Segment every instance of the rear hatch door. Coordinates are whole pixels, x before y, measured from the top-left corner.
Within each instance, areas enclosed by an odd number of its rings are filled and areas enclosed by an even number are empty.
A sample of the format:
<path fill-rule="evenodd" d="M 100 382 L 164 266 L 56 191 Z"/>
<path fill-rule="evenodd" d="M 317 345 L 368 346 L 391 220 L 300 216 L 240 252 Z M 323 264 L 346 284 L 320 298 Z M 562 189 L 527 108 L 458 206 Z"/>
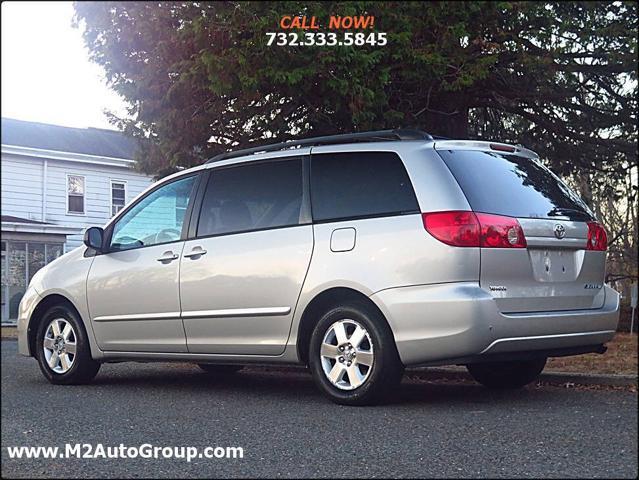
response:
<path fill-rule="evenodd" d="M 605 251 L 586 250 L 588 238 L 588 222 L 594 221 L 594 216 L 585 203 L 548 169 L 541 164 L 532 152 L 509 146 L 476 142 L 470 147 L 458 146 L 452 142 L 438 142 L 436 148 L 464 192 L 473 211 L 516 218 L 521 225 L 527 244 L 527 248 L 481 248 L 480 285 L 495 298 L 500 310 L 505 313 L 553 311 L 601 308 L 604 300 Z"/>

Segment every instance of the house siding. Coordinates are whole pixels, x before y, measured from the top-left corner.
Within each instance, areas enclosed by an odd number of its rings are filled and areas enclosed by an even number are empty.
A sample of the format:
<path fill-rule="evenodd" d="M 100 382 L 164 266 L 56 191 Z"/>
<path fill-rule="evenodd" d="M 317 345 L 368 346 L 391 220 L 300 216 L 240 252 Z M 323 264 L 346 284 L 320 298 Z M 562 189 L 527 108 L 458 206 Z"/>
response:
<path fill-rule="evenodd" d="M 42 209 L 43 187 L 42 181 L 43 163 L 42 159 L 21 158 L 17 156 L 3 155 L 1 165 L 1 194 L 2 214 L 33 220 L 42 221 Z"/>
<path fill-rule="evenodd" d="M 91 226 L 102 226 L 108 222 L 111 217 L 111 180 L 117 180 L 126 182 L 126 200 L 127 204 L 152 183 L 151 178 L 130 168 L 55 159 L 47 159 L 46 186 L 46 208 L 43 219 L 42 212 L 44 159 L 2 153 L 2 214 L 84 229 Z M 67 209 L 67 175 L 77 175 L 85 177 L 84 214 L 68 214 Z M 82 235 L 67 236 L 66 252 L 82 244 Z"/>

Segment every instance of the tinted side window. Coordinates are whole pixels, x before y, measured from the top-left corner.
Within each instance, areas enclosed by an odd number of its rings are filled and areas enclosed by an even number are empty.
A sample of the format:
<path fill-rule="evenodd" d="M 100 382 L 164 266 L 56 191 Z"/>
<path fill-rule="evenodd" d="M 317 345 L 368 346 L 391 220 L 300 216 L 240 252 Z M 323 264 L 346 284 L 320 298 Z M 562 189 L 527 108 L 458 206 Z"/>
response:
<path fill-rule="evenodd" d="M 203 201 L 196 236 L 205 236 L 298 225 L 302 211 L 303 186 L 302 169 L 302 159 L 298 159 L 242 165 L 212 170 Z"/>
<path fill-rule="evenodd" d="M 419 208 L 413 189 L 401 159 L 395 153 L 385 152 L 359 152 L 355 153 L 320 154 L 312 155 L 311 164 L 311 193 L 313 217 L 315 221 L 321 221 L 418 212 Z"/>
<path fill-rule="evenodd" d="M 566 216 L 574 220 L 587 220 L 591 218 L 591 213 L 583 201 L 574 193 L 552 172 L 534 160 L 516 155 L 481 151 L 454 151 L 438 151 L 453 174 L 462 189 L 474 211 L 524 218 L 551 218 L 557 216 Z"/>

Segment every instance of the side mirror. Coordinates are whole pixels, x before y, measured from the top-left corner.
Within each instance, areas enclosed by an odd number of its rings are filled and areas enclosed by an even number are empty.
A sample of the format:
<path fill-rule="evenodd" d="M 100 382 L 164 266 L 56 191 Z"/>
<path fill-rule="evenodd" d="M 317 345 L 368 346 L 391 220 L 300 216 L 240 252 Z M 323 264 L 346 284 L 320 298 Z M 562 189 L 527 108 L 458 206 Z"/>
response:
<path fill-rule="evenodd" d="M 85 231 L 84 236 L 84 244 L 88 247 L 93 249 L 101 253 L 103 243 L 104 233 L 103 229 L 100 227 L 90 227 Z"/>

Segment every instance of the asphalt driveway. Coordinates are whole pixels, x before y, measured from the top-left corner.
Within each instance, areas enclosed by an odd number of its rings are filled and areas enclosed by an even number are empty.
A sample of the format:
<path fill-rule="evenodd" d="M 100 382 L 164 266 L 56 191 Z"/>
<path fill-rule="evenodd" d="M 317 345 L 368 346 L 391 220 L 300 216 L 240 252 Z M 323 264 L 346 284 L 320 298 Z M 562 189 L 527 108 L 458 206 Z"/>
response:
<path fill-rule="evenodd" d="M 474 384 L 404 381 L 394 404 L 367 408 L 342 407 L 330 403 L 318 394 L 308 374 L 301 372 L 280 373 L 255 369 L 215 380 L 188 364 L 143 364 L 127 363 L 104 366 L 92 386 L 56 387 L 45 382 L 34 360 L 16 356 L 16 341 L 2 341 L 2 477 L 348 477 L 637 477 L 637 393 L 611 390 L 579 390 L 556 387 L 531 387 L 518 392 L 494 393 Z M 62 446 L 67 443 L 139 446 L 241 446 L 245 452 L 242 459 L 197 459 L 190 462 L 176 459 L 8 459 L 7 446 Z"/>

